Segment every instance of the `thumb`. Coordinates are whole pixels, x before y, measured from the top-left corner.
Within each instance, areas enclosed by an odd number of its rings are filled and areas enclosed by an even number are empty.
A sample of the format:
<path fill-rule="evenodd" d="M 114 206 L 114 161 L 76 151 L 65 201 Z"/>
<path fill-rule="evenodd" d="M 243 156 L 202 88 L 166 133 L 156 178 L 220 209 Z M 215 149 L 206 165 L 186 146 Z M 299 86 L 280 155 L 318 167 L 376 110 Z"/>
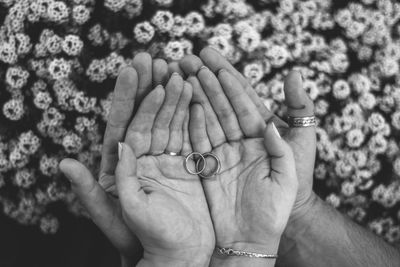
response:
<path fill-rule="evenodd" d="M 122 207 L 127 215 L 134 214 L 135 220 L 141 217 L 139 214 L 142 209 L 146 203 L 147 199 L 147 196 L 142 187 L 138 179 L 137 174 L 137 160 L 135 155 L 133 151 L 130 146 L 124 143 L 118 143 L 118 149 L 119 161 L 116 170 L 116 184 Z"/>
<path fill-rule="evenodd" d="M 72 190 L 86 209 L 93 221 L 119 250 L 125 252 L 140 251 L 140 247 L 138 242 L 128 229 L 123 221 L 118 217 L 116 212 L 117 208 L 112 200 L 94 178 L 88 169 L 82 164 L 76 160 L 67 158 L 60 162 L 59 167 L 64 174 L 71 182 Z"/>
<path fill-rule="evenodd" d="M 104 212 L 105 208 L 100 208 L 103 206 L 99 204 L 99 201 L 109 203 L 108 198 L 106 194 L 95 179 L 87 168 L 81 163 L 73 159 L 67 158 L 60 161 L 59 167 L 61 171 L 71 182 L 72 190 L 77 196 L 93 218 L 95 218 L 99 215 Z"/>
<path fill-rule="evenodd" d="M 280 184 L 284 186 L 293 186 L 297 189 L 297 176 L 295 167 L 295 163 L 293 153 L 290 147 L 281 137 L 274 123 L 272 122 L 267 124 L 267 126 L 264 132 L 264 145 L 267 152 L 271 160 L 271 178 Z"/>

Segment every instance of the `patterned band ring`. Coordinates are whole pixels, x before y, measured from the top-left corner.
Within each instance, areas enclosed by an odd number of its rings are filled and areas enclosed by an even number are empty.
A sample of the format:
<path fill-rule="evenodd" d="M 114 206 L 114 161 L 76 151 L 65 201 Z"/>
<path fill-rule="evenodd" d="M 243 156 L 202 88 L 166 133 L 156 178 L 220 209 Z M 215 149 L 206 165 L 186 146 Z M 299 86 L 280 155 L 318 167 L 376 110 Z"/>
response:
<path fill-rule="evenodd" d="M 316 125 L 316 121 L 315 116 L 299 117 L 295 117 L 289 116 L 288 119 L 288 123 L 289 127 L 309 127 L 314 126 Z"/>
<path fill-rule="evenodd" d="M 193 152 L 191 153 L 185 157 L 184 166 L 186 171 L 191 174 L 196 175 L 198 175 L 203 172 L 206 167 L 206 162 L 204 157 L 201 153 L 197 152 Z M 201 157 L 196 161 L 196 172 L 191 171 L 188 167 L 188 162 L 190 158 L 193 158 L 194 161 L 194 155 L 197 155 Z M 198 170 L 197 166 L 200 161 L 200 159 L 204 162 L 203 167 L 201 170 Z"/>
<path fill-rule="evenodd" d="M 217 163 L 217 167 L 214 170 L 214 171 L 207 175 L 208 174 L 203 174 L 203 172 L 205 168 L 205 164 L 204 165 L 201 172 L 199 172 L 199 176 L 206 179 L 209 178 L 210 178 L 219 173 L 221 168 L 221 163 L 219 158 L 214 154 L 210 152 L 202 154 L 202 155 L 204 159 L 204 163 L 207 163 L 206 162 L 205 158 L 210 157 L 214 158 L 215 159 Z M 196 170 L 200 169 L 199 168 L 200 161 L 199 159 L 196 163 Z"/>

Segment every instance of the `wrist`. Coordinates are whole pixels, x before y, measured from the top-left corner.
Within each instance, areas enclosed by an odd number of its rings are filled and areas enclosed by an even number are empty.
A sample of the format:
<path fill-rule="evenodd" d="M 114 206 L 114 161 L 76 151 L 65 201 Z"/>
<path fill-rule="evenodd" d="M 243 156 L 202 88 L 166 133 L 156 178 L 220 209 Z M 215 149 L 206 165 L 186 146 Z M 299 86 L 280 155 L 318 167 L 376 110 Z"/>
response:
<path fill-rule="evenodd" d="M 210 266 L 228 266 L 232 267 L 237 266 L 274 266 L 277 259 L 271 258 L 262 258 L 252 257 L 246 256 L 222 255 L 215 250 L 213 254 L 211 259 Z M 237 251 L 271 255 L 276 254 L 278 249 L 279 243 L 279 238 L 272 238 L 262 244 L 242 242 L 233 242 L 222 247 L 226 248 L 230 248 Z"/>
<path fill-rule="evenodd" d="M 293 211 L 290 216 L 286 227 L 283 234 L 287 234 L 288 231 L 293 230 L 297 232 L 307 226 L 311 217 L 315 216 L 315 211 L 316 213 L 317 209 L 318 204 L 322 201 L 313 191 L 310 196 L 302 205 L 295 209 Z"/>
<path fill-rule="evenodd" d="M 210 259 L 212 254 L 212 250 L 199 250 L 193 251 L 183 251 L 166 253 L 156 254 L 151 253 L 144 251 L 143 259 L 139 262 L 137 266 L 143 267 L 148 266 L 156 267 L 161 266 L 165 267 L 169 266 L 180 267 L 198 267 L 209 266 Z"/>
<path fill-rule="evenodd" d="M 266 254 L 276 254 L 278 250 L 280 240 L 280 236 L 276 236 L 276 237 L 265 239 L 262 243 L 254 242 L 237 242 L 225 243 L 222 245 L 218 245 L 215 247 L 224 248 L 230 248 L 234 250 L 240 251 L 244 251 L 253 253 Z M 215 250 L 213 254 L 214 256 L 215 254 Z"/>
<path fill-rule="evenodd" d="M 279 248 L 279 256 L 281 257 L 285 255 L 290 251 L 296 246 L 296 236 L 302 235 L 312 226 L 312 222 L 316 217 L 320 216 L 320 212 L 319 208 L 323 202 L 313 191 L 309 198 L 301 207 L 291 213 L 288 223 L 282 235 L 281 242 Z"/>

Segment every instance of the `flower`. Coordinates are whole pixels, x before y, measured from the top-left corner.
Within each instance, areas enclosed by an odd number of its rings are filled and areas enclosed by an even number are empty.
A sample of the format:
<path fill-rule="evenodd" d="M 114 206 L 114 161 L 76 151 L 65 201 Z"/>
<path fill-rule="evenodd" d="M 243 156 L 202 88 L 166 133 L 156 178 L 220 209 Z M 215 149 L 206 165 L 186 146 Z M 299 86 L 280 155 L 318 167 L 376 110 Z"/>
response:
<path fill-rule="evenodd" d="M 14 121 L 19 120 L 21 119 L 25 112 L 24 111 L 24 107 L 22 99 L 11 99 L 3 105 L 3 113 L 5 117 L 9 119 Z"/>
<path fill-rule="evenodd" d="M 29 75 L 28 71 L 25 70 L 20 67 L 11 67 L 7 70 L 6 77 L 6 83 L 13 89 L 21 89 L 27 82 Z"/>
<path fill-rule="evenodd" d="M 146 20 L 145 22 L 139 23 L 135 26 L 134 31 L 134 35 L 137 42 L 142 43 L 148 43 L 154 37 L 155 31 L 154 27 L 148 22 Z"/>
<path fill-rule="evenodd" d="M 4 214 L 20 223 L 36 225 L 48 234 L 58 230 L 59 216 L 48 213 L 48 206 L 55 202 L 64 202 L 69 211 L 78 216 L 88 217 L 58 171 L 58 162 L 70 153 L 92 170 L 98 170 L 101 147 L 102 133 L 111 108 L 113 85 L 120 69 L 133 63 L 133 56 L 141 51 L 148 51 L 154 59 L 158 57 L 173 61 L 193 52 L 197 53 L 207 44 L 218 51 L 240 70 L 270 111 L 283 118 L 287 116 L 283 86 L 284 78 L 290 70 L 299 70 L 303 79 L 303 88 L 315 105 L 317 144 L 315 168 L 315 191 L 322 198 L 361 224 L 369 227 L 390 242 L 399 242 L 400 213 L 392 212 L 400 208 L 400 154 L 398 142 L 400 131 L 400 30 L 399 23 L 400 5 L 393 0 L 373 0 L 351 1 L 338 5 L 330 1 L 313 0 L 305 1 L 286 0 L 280 1 L 211 0 L 183 7 L 182 11 L 177 12 L 178 2 L 171 0 L 106 0 L 98 3 L 92 0 L 63 1 L 59 0 L 22 1 L 0 0 L 0 76 L 0 103 L 4 129 L 0 134 L 0 200 Z"/>
<path fill-rule="evenodd" d="M 57 58 L 53 60 L 49 63 L 48 70 L 53 79 L 57 80 L 65 78 L 67 78 L 71 71 L 71 65 L 65 59 L 61 58 L 57 59 Z"/>
<path fill-rule="evenodd" d="M 62 49 L 67 55 L 71 56 L 75 56 L 79 55 L 83 47 L 83 43 L 79 37 L 75 35 L 68 35 L 64 37 L 64 39 L 61 45 Z"/>
<path fill-rule="evenodd" d="M 156 27 L 160 32 L 167 32 L 171 30 L 174 25 L 174 18 L 172 13 L 168 11 L 162 11 L 160 10 L 156 12 L 156 13 L 151 20 L 151 21 Z"/>

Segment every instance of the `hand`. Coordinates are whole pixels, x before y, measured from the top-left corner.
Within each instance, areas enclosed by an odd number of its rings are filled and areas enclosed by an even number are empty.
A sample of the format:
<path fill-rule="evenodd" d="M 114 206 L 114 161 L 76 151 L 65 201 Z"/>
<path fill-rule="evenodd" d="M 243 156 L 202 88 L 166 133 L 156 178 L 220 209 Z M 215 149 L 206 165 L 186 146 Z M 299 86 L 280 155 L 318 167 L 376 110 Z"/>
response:
<path fill-rule="evenodd" d="M 268 124 L 267 128 L 257 111 L 257 109 L 234 76 L 227 71 L 221 70 L 218 75 L 218 80 L 209 69 L 202 67 L 198 73 L 197 77 L 205 93 L 208 97 L 222 126 L 225 135 L 217 138 L 226 140 L 216 147 L 212 146 L 207 133 L 205 113 L 199 104 L 193 105 L 191 109 L 190 128 L 190 137 L 194 151 L 202 153 L 211 152 L 219 158 L 221 163 L 221 168 L 219 173 L 208 179 L 202 179 L 203 185 L 214 226 L 217 247 L 226 247 L 253 252 L 273 254 L 277 252 L 280 237 L 286 225 L 295 200 L 298 185 L 293 156 L 290 147 L 280 136 L 273 123 Z M 216 167 L 216 161 L 207 156 L 207 166 L 203 174 L 210 174 Z M 263 138 L 256 137 L 261 133 Z M 251 118 L 250 114 L 257 114 Z"/>
<path fill-rule="evenodd" d="M 316 149 L 316 142 L 315 127 L 297 128 L 289 128 L 287 124 L 270 112 L 265 106 L 254 90 L 240 72 L 235 69 L 229 62 L 214 49 L 207 47 L 200 52 L 200 58 L 193 55 L 187 56 L 180 61 L 180 67 L 184 73 L 188 76 L 194 87 L 193 100 L 201 104 L 205 111 L 208 135 L 213 146 L 220 144 L 215 136 L 221 136 L 209 133 L 209 123 L 215 123 L 215 113 L 210 111 L 210 104 L 207 98 L 202 96 L 201 90 L 197 90 L 194 85 L 199 83 L 194 76 L 204 64 L 213 72 L 217 72 L 221 69 L 225 69 L 235 77 L 243 87 L 245 92 L 257 108 L 257 110 L 251 110 L 252 113 L 245 117 L 260 119 L 259 122 L 264 121 L 273 121 L 280 132 L 284 140 L 288 142 L 294 154 L 297 175 L 299 182 L 299 187 L 295 203 L 292 212 L 290 221 L 293 221 L 302 216 L 309 210 L 316 197 L 312 190 L 314 168 Z M 302 79 L 298 72 L 293 71 L 286 77 L 284 86 L 285 98 L 288 110 L 288 115 L 296 117 L 310 116 L 314 114 L 314 107 L 313 103 L 302 88 Z M 222 103 L 211 104 L 211 109 L 219 106 L 223 109 Z M 260 131 L 256 137 L 263 137 Z M 231 97 L 227 96 L 230 102 Z"/>
<path fill-rule="evenodd" d="M 60 164 L 61 171 L 70 179 L 72 189 L 87 210 L 94 223 L 99 227 L 121 254 L 122 266 L 133 266 L 142 256 L 142 248 L 136 237 L 131 232 L 125 223 L 122 217 L 120 203 L 113 195 L 116 195 L 115 178 L 114 173 L 118 159 L 117 156 L 117 143 L 121 141 L 126 141 L 125 134 L 132 117 L 135 112 L 137 105 L 153 86 L 160 84 L 164 85 L 168 79 L 168 65 L 164 60 L 158 59 L 152 60 L 149 54 L 145 53 L 139 53 L 133 60 L 132 64 L 134 68 L 127 67 L 120 72 L 115 86 L 114 95 L 104 138 L 99 182 L 97 181 L 86 167 L 75 160 L 71 159 L 65 159 Z"/>
<path fill-rule="evenodd" d="M 139 262 L 139 266 L 207 266 L 214 247 L 214 232 L 203 190 L 198 176 L 187 173 L 183 166 L 184 157 L 164 154 L 164 151 L 180 152 L 183 147 L 183 140 L 184 118 L 187 113 L 192 94 L 192 88 L 189 83 L 183 81 L 179 74 L 173 74 L 166 87 L 166 95 L 161 85 L 157 87 L 145 97 L 132 121 L 127 134 L 129 142 L 121 145 L 121 157 L 116 170 L 116 183 L 122 207 L 124 218 L 131 231 L 137 235 L 144 247 L 144 258 Z"/>

